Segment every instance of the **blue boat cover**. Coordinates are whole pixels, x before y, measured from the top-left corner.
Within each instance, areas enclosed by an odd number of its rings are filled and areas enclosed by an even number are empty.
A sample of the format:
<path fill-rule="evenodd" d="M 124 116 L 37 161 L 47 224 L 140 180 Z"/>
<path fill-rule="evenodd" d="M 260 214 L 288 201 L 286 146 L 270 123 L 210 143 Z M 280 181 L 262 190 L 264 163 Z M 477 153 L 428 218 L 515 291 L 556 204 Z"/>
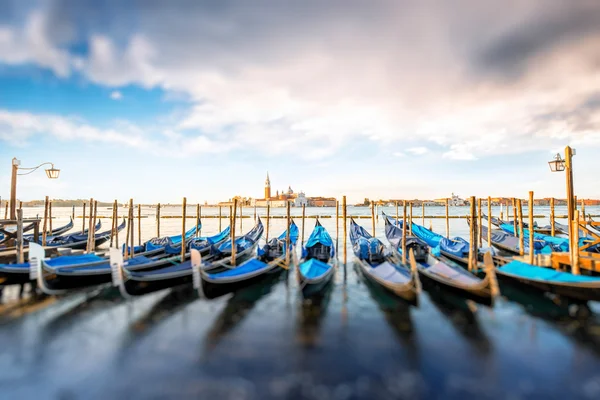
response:
<path fill-rule="evenodd" d="M 258 249 L 258 255 L 261 256 L 265 254 L 267 250 L 267 246 L 277 246 L 279 242 L 283 248 L 283 253 L 285 256 L 285 242 L 287 233 L 286 229 L 279 237 L 271 239 L 266 245 Z M 292 220 L 290 224 L 290 249 L 296 244 L 299 237 L 299 230 L 297 226 L 293 220 Z"/>
<path fill-rule="evenodd" d="M 358 224 L 352 219 L 350 225 L 350 239 L 353 249 L 353 251 L 357 258 L 368 261 L 369 263 L 373 262 L 377 264 L 383 262 L 385 258 L 388 254 L 384 245 L 379 239 L 373 237 L 368 231 Z"/>
<path fill-rule="evenodd" d="M 188 245 L 188 249 L 195 249 L 201 251 L 228 238 L 230 234 L 230 226 L 223 230 L 223 231 L 216 235 L 208 237 L 203 237 L 195 238 L 191 239 Z"/>
<path fill-rule="evenodd" d="M 211 273 L 207 274 L 210 278 L 215 279 L 226 278 L 240 276 L 251 273 L 256 272 L 262 269 L 271 268 L 267 266 L 267 264 L 255 258 L 253 258 L 244 263 L 236 268 L 228 269 L 224 271 L 216 273 Z"/>
<path fill-rule="evenodd" d="M 52 258 L 45 260 L 44 263 L 49 266 L 54 268 L 75 265 L 85 264 L 97 262 L 106 261 L 106 258 L 99 256 L 95 254 L 83 254 L 79 255 L 69 255 Z"/>
<path fill-rule="evenodd" d="M 181 235 L 172 235 L 174 236 L 152 238 L 144 244 L 144 251 L 148 251 L 159 250 L 164 248 L 167 254 L 171 254 L 180 253 L 181 249 L 181 242 L 182 240 Z M 193 227 L 185 233 L 185 240 L 187 241 L 195 235 L 197 231 L 201 229 L 202 224 L 198 223 L 197 225 Z"/>
<path fill-rule="evenodd" d="M 312 258 L 300 264 L 298 268 L 302 276 L 309 279 L 317 279 L 322 276 L 326 274 L 333 266 L 330 264 L 326 263 L 314 258 Z"/>
<path fill-rule="evenodd" d="M 88 234 L 76 233 L 78 234 L 73 234 L 64 236 L 60 236 L 52 238 L 51 240 L 47 241 L 47 246 L 58 247 L 74 243 L 86 242 L 88 238 Z M 104 239 L 112 234 L 112 229 L 102 232 L 94 234 L 94 240 Z M 124 229 L 126 225 L 125 219 L 117 228 L 118 232 Z"/>
<path fill-rule="evenodd" d="M 426 243 L 430 247 L 432 248 L 432 254 L 439 256 L 444 252 L 463 258 L 468 257 L 469 251 L 469 243 L 461 237 L 456 237 L 449 239 L 430 230 L 422 226 L 412 223 L 412 234 Z M 398 228 L 402 228 L 403 221 L 401 219 L 398 223 Z"/>
<path fill-rule="evenodd" d="M 235 239 L 236 253 L 239 253 L 251 247 L 259 240 L 263 233 L 264 227 L 259 217 L 257 223 L 253 229 L 243 236 L 239 237 Z M 231 239 L 230 239 L 220 244 L 212 245 L 210 250 L 211 254 L 216 255 L 221 255 L 225 254 L 230 253 L 232 248 Z"/>
<path fill-rule="evenodd" d="M 562 272 L 547 268 L 535 266 L 516 260 L 498 268 L 499 271 L 527 279 L 539 280 L 548 282 L 567 283 L 596 282 L 600 284 L 600 277 L 592 276 L 577 275 L 567 272 Z"/>
<path fill-rule="evenodd" d="M 330 247 L 330 257 L 335 257 L 335 248 L 331 237 L 325 228 L 321 225 L 319 221 L 317 220 L 315 227 L 312 232 L 305 245 L 305 247 L 302 252 L 302 258 L 306 257 L 307 253 L 307 248 L 310 248 L 318 244 L 328 247 Z"/>
<path fill-rule="evenodd" d="M 553 251 L 565 252 L 569 252 L 569 238 L 555 237 L 548 235 L 537 233 L 534 232 L 534 241 L 542 241 L 553 249 Z M 504 231 L 514 235 L 514 225 L 510 224 L 503 224 L 499 227 Z M 589 237 L 583 237 L 579 239 L 579 246 L 584 246 L 587 242 L 595 240 Z M 529 236 L 529 230 L 524 228 L 523 230 L 525 239 L 528 240 Z M 588 249 L 588 252 L 595 249 Z"/>

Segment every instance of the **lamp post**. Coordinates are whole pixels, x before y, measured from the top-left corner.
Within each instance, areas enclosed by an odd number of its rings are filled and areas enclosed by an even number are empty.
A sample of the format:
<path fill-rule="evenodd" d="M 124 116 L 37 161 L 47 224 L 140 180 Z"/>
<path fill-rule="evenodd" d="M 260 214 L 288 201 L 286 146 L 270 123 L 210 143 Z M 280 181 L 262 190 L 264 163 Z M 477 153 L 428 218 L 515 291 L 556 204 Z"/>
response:
<path fill-rule="evenodd" d="M 576 153 L 570 146 L 566 146 L 565 151 L 565 156 L 564 160 L 558 152 L 553 160 L 548 162 L 550 168 L 552 172 L 559 172 L 566 171 L 567 205 L 567 210 L 569 233 L 569 240 L 570 262 L 573 268 L 578 270 L 577 266 L 573 266 L 574 258 L 575 246 L 578 246 L 578 243 L 573 243 L 574 232 L 573 231 L 573 224 L 575 208 L 573 181 L 572 158 Z"/>
<path fill-rule="evenodd" d="M 51 167 L 45 170 L 46 174 L 49 179 L 57 179 L 59 176 L 60 170 L 55 168 L 53 163 L 47 162 L 41 164 L 35 167 L 29 168 L 20 167 L 20 160 L 13 158 L 12 161 L 11 188 L 10 211 L 10 220 L 16 220 L 16 193 L 17 175 L 27 175 L 34 172 L 39 168 L 45 165 L 50 165 Z M 19 170 L 24 170 L 29 172 L 18 173 Z"/>

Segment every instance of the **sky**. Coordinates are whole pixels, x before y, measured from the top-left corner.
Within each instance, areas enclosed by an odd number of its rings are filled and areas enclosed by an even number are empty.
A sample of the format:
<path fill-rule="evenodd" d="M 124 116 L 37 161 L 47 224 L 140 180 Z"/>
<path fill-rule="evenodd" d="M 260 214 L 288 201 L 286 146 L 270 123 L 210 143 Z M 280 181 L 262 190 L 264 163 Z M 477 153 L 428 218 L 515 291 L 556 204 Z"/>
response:
<path fill-rule="evenodd" d="M 25 200 L 44 198 L 96 198 L 101 200 L 176 203 L 185 195 L 190 203 L 223 201 L 235 195 L 261 197 L 267 170 L 274 190 L 303 190 L 307 196 L 347 196 L 352 203 L 367 198 L 441 198 L 449 195 L 527 197 L 529 189 L 538 197 L 565 197 L 565 173 L 551 173 L 546 163 L 569 144 L 577 150 L 574 158 L 575 192 L 581 198 L 600 198 L 600 177 L 595 167 L 600 153 L 600 2 L 594 0 L 437 1 L 433 0 L 303 0 L 141 1 L 96 0 L 0 1 L 0 166 L 0 197 L 9 197 L 11 158 L 17 157 L 25 168 L 49 161 L 62 171 L 58 180 L 48 180 L 42 171 L 18 178 L 18 197 Z"/>

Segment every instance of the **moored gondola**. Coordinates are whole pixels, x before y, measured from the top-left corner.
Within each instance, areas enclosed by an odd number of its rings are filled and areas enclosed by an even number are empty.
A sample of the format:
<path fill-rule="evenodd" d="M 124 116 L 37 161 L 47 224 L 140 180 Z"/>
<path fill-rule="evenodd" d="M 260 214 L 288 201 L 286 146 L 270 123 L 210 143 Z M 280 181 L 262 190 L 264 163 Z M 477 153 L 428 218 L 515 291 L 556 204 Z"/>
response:
<path fill-rule="evenodd" d="M 335 257 L 335 248 L 331 237 L 325 228 L 324 228 L 317 219 L 314 229 L 306 243 L 302 251 L 302 257 L 297 269 L 297 278 L 300 285 L 303 296 L 306 298 L 316 295 L 330 282 L 335 273 L 337 263 Z"/>
<path fill-rule="evenodd" d="M 60 291 L 70 290 L 109 283 L 112 279 L 112 272 L 109 257 L 97 254 L 83 254 L 85 255 L 68 256 L 53 258 L 41 261 L 41 268 L 43 275 L 41 289 L 50 295 Z M 174 256 L 165 252 L 165 247 L 161 248 L 155 244 L 161 242 L 167 245 L 170 241 L 164 240 L 156 242 L 148 251 L 137 254 L 125 261 L 124 266 L 128 271 L 148 271 L 163 268 L 181 261 L 181 255 Z M 206 239 L 212 242 L 213 238 L 220 238 L 221 234 Z M 178 240 L 181 244 L 181 234 Z"/>
<path fill-rule="evenodd" d="M 485 278 L 481 279 L 459 266 L 448 260 L 444 260 L 431 254 L 426 243 L 415 237 L 406 237 L 406 247 L 407 252 L 413 250 L 414 256 L 421 278 L 442 286 L 446 289 L 482 304 L 492 306 L 494 298 L 492 291 L 492 285 L 495 278 L 493 272 L 493 268 L 489 268 Z M 400 255 L 402 254 L 402 230 L 386 217 L 385 220 L 385 228 L 386 236 L 392 247 L 393 251 Z"/>
<path fill-rule="evenodd" d="M 122 294 L 126 297 L 142 295 L 160 290 L 193 283 L 193 273 L 191 259 L 183 262 L 172 262 L 169 266 L 149 271 L 132 271 L 120 262 L 123 255 L 118 252 L 111 251 L 111 266 L 113 270 L 113 284 L 118 285 Z M 231 262 L 231 238 L 217 244 L 209 244 L 204 251 L 207 255 L 202 260 L 202 269 L 207 272 L 216 272 L 232 268 L 255 255 L 260 237 L 265 229 L 259 217 L 255 227 L 246 234 L 235 239 L 236 250 L 234 263 Z"/>
<path fill-rule="evenodd" d="M 359 269 L 366 278 L 401 298 L 412 304 L 417 304 L 420 291 L 420 285 L 418 273 L 394 259 L 379 239 L 375 238 L 351 218 L 350 227 L 350 239 Z"/>
<path fill-rule="evenodd" d="M 292 221 L 289 227 L 289 247 L 286 246 L 286 239 L 288 235 L 288 230 L 284 231 L 280 236 L 271 240 L 258 250 L 257 256 L 247 260 L 234 268 L 227 269 L 219 272 L 211 272 L 201 269 L 201 254 L 196 250 L 192 249 L 192 265 L 195 275 L 194 279 L 195 287 L 200 290 L 203 296 L 213 297 L 236 290 L 263 279 L 266 275 L 277 274 L 289 269 L 288 261 L 293 260 L 292 253 L 299 235 L 298 226 Z"/>

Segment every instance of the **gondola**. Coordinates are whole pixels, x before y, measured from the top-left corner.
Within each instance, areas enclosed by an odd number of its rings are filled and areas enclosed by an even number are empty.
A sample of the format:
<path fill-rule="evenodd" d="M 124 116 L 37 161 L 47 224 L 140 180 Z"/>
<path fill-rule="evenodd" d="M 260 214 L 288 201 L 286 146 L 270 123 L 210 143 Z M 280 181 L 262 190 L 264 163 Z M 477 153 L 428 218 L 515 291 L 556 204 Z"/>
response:
<path fill-rule="evenodd" d="M 196 276 L 195 281 L 201 283 L 201 292 L 208 297 L 215 297 L 222 294 L 231 292 L 263 279 L 266 275 L 277 274 L 289 268 L 286 258 L 289 249 L 289 260 L 292 260 L 292 253 L 299 235 L 299 231 L 297 225 L 292 221 L 289 228 L 289 235 L 290 245 L 288 250 L 286 250 L 286 244 L 287 230 L 282 233 L 279 237 L 272 239 L 261 248 L 259 248 L 257 256 L 248 260 L 233 268 L 211 273 L 199 268 L 201 265 L 201 254 L 196 250 L 192 250 L 192 262 Z M 197 282 L 195 286 L 200 288 Z"/>
<path fill-rule="evenodd" d="M 41 269 L 44 274 L 41 283 L 41 289 L 50 295 L 58 291 L 70 290 L 109 283 L 112 279 L 112 272 L 109 258 L 98 254 L 83 254 L 85 255 L 65 256 L 48 259 L 41 262 Z M 136 253 L 123 264 L 128 271 L 148 271 L 166 267 L 180 261 L 181 255 L 174 256 L 164 251 L 170 240 L 156 240 L 147 252 Z M 181 243 L 181 234 L 165 238 Z M 223 235 L 220 234 L 207 239 L 212 242 Z M 161 249 L 155 243 L 164 243 L 165 247 Z"/>
<path fill-rule="evenodd" d="M 357 258 L 357 264 L 364 276 L 371 281 L 410 303 L 416 305 L 418 301 L 418 297 L 420 290 L 420 283 L 417 271 L 412 271 L 407 267 L 393 259 L 381 241 L 373 236 L 351 219 L 350 226 L 350 239 L 354 253 Z"/>
<path fill-rule="evenodd" d="M 302 258 L 297 269 L 297 278 L 300 285 L 303 296 L 306 298 L 312 297 L 322 291 L 331 280 L 335 272 L 336 263 L 335 254 L 335 248 L 331 236 L 317 219 L 314 229 L 306 243 L 302 251 Z"/>
<path fill-rule="evenodd" d="M 468 266 L 469 243 L 464 239 L 460 237 L 456 237 L 449 239 L 413 222 L 412 225 L 412 235 L 422 240 L 432 249 L 432 253 L 437 256 L 442 256 L 463 266 Z M 399 228 L 402 229 L 402 222 L 401 220 L 397 222 Z M 386 214 L 382 213 L 383 217 L 387 219 L 389 218 Z M 389 219 L 392 224 L 396 221 Z M 479 253 L 483 254 L 484 250 Z"/>
<path fill-rule="evenodd" d="M 133 246 L 134 254 L 158 252 L 162 252 L 163 251 L 168 254 L 181 254 L 181 245 L 182 239 L 180 234 L 171 236 L 157 237 L 153 238 L 138 246 Z M 202 225 L 199 221 L 198 224 L 184 233 L 185 241 L 187 246 L 190 240 L 205 239 L 208 238 L 195 238 L 196 233 L 201 230 Z M 229 232 L 229 227 L 223 232 L 227 236 Z M 125 249 L 125 245 L 123 245 L 123 249 Z"/>
<path fill-rule="evenodd" d="M 7 285 L 27 283 L 31 280 L 30 276 L 31 264 L 29 261 L 24 263 L 4 264 L 0 264 L 0 285 Z M 52 246 L 48 242 L 48 247 L 78 249 L 85 249 L 87 245 L 87 235 L 76 234 L 57 237 L 52 240 Z M 100 257 L 93 254 L 86 254 L 84 255 L 68 255 L 55 258 L 62 260 L 72 260 L 77 263 L 85 263 L 98 261 L 92 257 Z M 96 243 L 97 247 L 109 240 L 111 235 L 111 231 L 107 231 L 95 235 Z M 125 228 L 125 220 L 118 228 L 118 232 Z M 39 243 L 30 242 L 30 245 L 35 244 L 41 247 Z M 100 223 L 97 223 L 96 228 L 100 228 Z"/>
<path fill-rule="evenodd" d="M 111 265 L 113 269 L 113 284 L 118 285 L 123 296 L 125 297 L 142 295 L 160 290 L 193 283 L 193 272 L 191 260 L 173 263 L 167 267 L 157 269 L 150 271 L 133 271 L 125 265 L 120 263 L 120 253 L 111 251 Z M 202 251 L 208 255 L 202 259 L 201 270 L 212 273 L 233 268 L 255 255 L 260 237 L 265 229 L 259 217 L 256 225 L 246 234 L 235 239 L 236 252 L 233 266 L 231 262 L 231 238 L 216 244 L 208 243 L 208 247 Z M 196 248 L 191 243 L 189 248 Z"/>
<path fill-rule="evenodd" d="M 88 242 L 88 234 L 84 234 L 76 233 L 78 234 L 73 234 L 55 237 L 46 240 L 46 247 L 55 247 L 75 249 L 79 249 L 81 250 L 86 249 Z M 109 241 L 113 233 L 112 228 L 99 233 L 94 233 L 94 240 L 95 244 L 94 247 L 98 247 Z M 124 218 L 122 222 L 117 228 L 117 234 L 126 227 L 126 222 Z"/>
<path fill-rule="evenodd" d="M 533 265 L 517 260 L 513 260 L 504 265 L 497 268 L 496 273 L 500 279 L 505 279 L 512 280 L 525 285 L 531 286 L 544 291 L 584 302 L 591 301 L 600 301 L 600 277 L 594 276 L 576 275 L 571 273 Z"/>
<path fill-rule="evenodd" d="M 48 233 L 48 237 L 53 237 L 61 235 L 65 233 L 73 228 L 74 224 L 72 217 L 70 217 L 70 221 L 63 226 L 54 229 Z M 26 242 L 30 242 L 34 240 L 35 236 L 34 234 L 30 234 L 26 235 L 23 235 L 23 240 Z M 0 232 L 0 244 L 4 241 L 2 234 Z M 38 240 L 42 237 L 41 233 L 38 234 Z M 25 233 L 25 228 L 24 231 Z"/>
<path fill-rule="evenodd" d="M 448 260 L 444 260 L 431 254 L 428 250 L 427 244 L 422 240 L 415 237 L 406 237 L 406 250 L 413 250 L 418 270 L 422 278 L 464 297 L 485 305 L 493 305 L 493 300 L 492 292 L 493 268 L 490 268 L 484 279 L 479 278 L 463 268 Z M 402 230 L 397 226 L 386 215 L 385 220 L 385 228 L 386 236 L 392 247 L 393 251 L 400 255 L 402 254 Z"/>

